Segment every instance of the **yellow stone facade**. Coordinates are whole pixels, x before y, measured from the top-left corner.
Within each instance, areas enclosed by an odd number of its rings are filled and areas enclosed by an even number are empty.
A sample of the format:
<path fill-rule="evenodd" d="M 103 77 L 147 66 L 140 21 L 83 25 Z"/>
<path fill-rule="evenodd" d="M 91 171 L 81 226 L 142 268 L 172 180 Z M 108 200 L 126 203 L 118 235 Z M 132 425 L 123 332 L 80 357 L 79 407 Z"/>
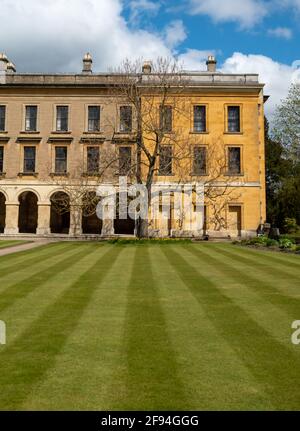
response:
<path fill-rule="evenodd" d="M 21 235 L 22 217 L 20 210 L 24 196 L 31 192 L 36 197 L 29 202 L 25 216 L 29 221 L 35 218 L 36 229 L 31 234 L 51 236 L 57 234 L 51 231 L 51 195 L 64 189 L 53 175 L 55 160 L 55 147 L 67 147 L 67 172 L 76 172 L 79 166 L 85 166 L 88 145 L 100 147 L 100 155 L 115 153 L 120 145 L 132 147 L 132 157 L 135 157 L 135 123 L 133 114 L 133 133 L 123 133 L 119 129 L 119 108 L 124 102 L 111 95 L 111 83 L 118 78 L 112 75 L 90 73 L 88 69 L 77 75 L 60 75 L 24 74 L 16 73 L 13 67 L 8 68 L 8 62 L 4 56 L 0 57 L 0 106 L 5 107 L 5 124 L 0 133 L 0 148 L 2 148 L 3 164 L 0 174 L 0 229 L 1 235 Z M 173 126 L 181 130 L 182 138 L 187 147 L 200 146 L 207 148 L 207 155 L 224 154 L 225 160 L 228 147 L 240 147 L 241 172 L 237 175 L 227 175 L 225 170 L 216 179 L 217 187 L 225 187 L 230 191 L 231 197 L 218 196 L 215 203 L 219 208 L 218 217 L 222 219 L 222 223 L 216 222 L 216 210 L 206 201 L 206 220 L 204 229 L 192 233 L 192 236 L 202 236 L 204 232 L 212 236 L 233 237 L 255 235 L 258 227 L 266 221 L 264 133 L 264 104 L 263 85 L 259 83 L 257 75 L 226 75 L 218 73 L 211 66 L 207 72 L 190 74 L 195 83 L 180 96 L 189 114 L 180 118 L 173 117 Z M 182 181 L 188 182 L 203 181 L 209 183 L 209 175 L 192 175 L 192 158 L 181 161 L 184 177 L 175 169 L 173 177 L 156 175 L 155 181 L 164 183 Z M 193 105 L 206 106 L 206 131 L 197 133 L 193 129 Z M 88 133 L 88 106 L 99 106 L 101 110 L 100 131 Z M 228 132 L 228 106 L 238 106 L 240 114 L 240 131 L 233 133 Z M 68 106 L 68 129 L 65 133 L 56 130 L 56 106 Z M 24 147 L 35 147 L 35 170 L 32 174 L 24 172 Z M 37 106 L 37 122 L 36 131 L 26 131 L 26 110 L 28 106 Z M 157 225 L 156 232 L 157 236 L 180 235 L 178 228 Z M 75 227 L 71 213 L 69 228 L 60 234 L 80 235 L 84 233 L 81 225 Z M 113 165 L 104 173 L 102 181 L 116 183 L 118 179 Z M 111 235 L 115 233 L 113 226 L 102 226 L 102 234 Z M 101 230 L 96 229 L 92 234 L 101 234 Z M 32 208 L 32 215 L 28 214 L 28 209 Z"/>

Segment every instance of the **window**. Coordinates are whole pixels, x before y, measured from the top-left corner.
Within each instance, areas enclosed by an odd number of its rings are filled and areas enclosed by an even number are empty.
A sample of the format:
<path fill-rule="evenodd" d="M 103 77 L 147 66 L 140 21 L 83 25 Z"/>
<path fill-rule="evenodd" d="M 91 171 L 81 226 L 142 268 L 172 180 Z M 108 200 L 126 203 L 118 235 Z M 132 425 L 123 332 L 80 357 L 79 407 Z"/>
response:
<path fill-rule="evenodd" d="M 159 168 L 159 175 L 172 175 L 172 146 L 170 145 L 164 145 L 160 147 Z"/>
<path fill-rule="evenodd" d="M 130 106 L 121 106 L 120 109 L 120 132 L 122 132 L 127 133 L 132 131 L 132 107 Z"/>
<path fill-rule="evenodd" d="M 55 147 L 55 173 L 58 173 L 63 174 L 67 172 L 67 147 Z"/>
<path fill-rule="evenodd" d="M 239 147 L 229 147 L 228 150 L 228 173 L 231 174 L 241 174 L 241 148 Z"/>
<path fill-rule="evenodd" d="M 31 146 L 25 147 L 24 148 L 24 165 L 23 172 L 26 173 L 33 173 L 35 172 L 36 156 L 36 148 Z"/>
<path fill-rule="evenodd" d="M 6 106 L 0 106 L 0 132 L 3 131 L 5 131 L 5 122 L 6 110 Z"/>
<path fill-rule="evenodd" d="M 37 129 L 37 106 L 26 106 L 25 123 L 25 131 L 36 131 Z"/>
<path fill-rule="evenodd" d="M 128 175 L 130 171 L 131 167 L 131 148 L 129 147 L 119 147 L 119 174 L 122 175 Z"/>
<path fill-rule="evenodd" d="M 65 132 L 68 131 L 68 106 L 57 106 L 56 111 L 57 109 L 56 122 L 56 130 Z"/>
<path fill-rule="evenodd" d="M 206 167 L 207 161 L 207 151 L 206 147 L 196 146 L 193 149 L 193 173 L 196 175 L 205 175 L 206 173 L 207 165 Z"/>
<path fill-rule="evenodd" d="M 96 132 L 100 131 L 100 107 L 98 106 L 89 106 L 88 109 L 88 131 L 91 132 Z"/>
<path fill-rule="evenodd" d="M 100 154 L 99 147 L 87 147 L 87 172 L 90 173 L 97 173 L 99 172 L 100 164 Z"/>
<path fill-rule="evenodd" d="M 163 132 L 167 133 L 172 131 L 172 107 L 170 106 L 161 106 L 160 109 L 160 127 Z"/>
<path fill-rule="evenodd" d="M 228 132 L 240 132 L 240 107 L 238 106 L 229 106 L 228 109 Z"/>
<path fill-rule="evenodd" d="M 202 106 L 198 105 L 196 106 L 194 106 L 194 131 L 197 132 L 206 132 L 206 106 Z"/>
<path fill-rule="evenodd" d="M 0 148 L 0 173 L 3 173 L 4 165 L 4 148 L 2 145 Z"/>

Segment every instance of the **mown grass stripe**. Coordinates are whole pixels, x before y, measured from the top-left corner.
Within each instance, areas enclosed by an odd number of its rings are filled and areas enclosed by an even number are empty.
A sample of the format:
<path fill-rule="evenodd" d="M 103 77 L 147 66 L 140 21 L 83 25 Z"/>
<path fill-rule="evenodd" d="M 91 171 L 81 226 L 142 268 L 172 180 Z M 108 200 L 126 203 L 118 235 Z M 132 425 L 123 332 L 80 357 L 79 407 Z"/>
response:
<path fill-rule="evenodd" d="M 278 409 L 293 409 L 298 410 L 300 402 L 300 363 L 298 354 L 285 347 L 267 332 L 263 328 L 259 323 L 253 320 L 246 311 L 237 306 L 222 290 L 201 273 L 201 259 L 197 269 L 188 262 L 188 257 L 184 253 L 180 254 L 171 246 L 166 253 L 167 258 L 201 306 L 206 312 L 208 317 L 218 330 L 219 334 L 229 342 L 236 354 L 242 360 L 263 390 L 268 396 L 273 406 Z"/>
<path fill-rule="evenodd" d="M 262 257 L 266 260 L 270 261 L 271 264 L 277 263 L 298 270 L 300 266 L 300 256 L 298 255 L 285 252 L 281 252 L 269 250 L 266 250 L 244 246 L 234 245 L 232 244 L 228 245 L 228 244 L 224 246 L 224 249 L 228 249 L 237 250 L 240 255 L 252 256 L 257 258 L 259 261 Z M 216 243 L 215 246 L 222 246 Z"/>
<path fill-rule="evenodd" d="M 296 281 L 299 282 L 300 278 L 300 263 L 298 267 L 294 265 L 290 267 L 283 261 L 279 262 L 275 261 L 276 265 L 274 265 L 274 262 L 266 257 L 265 254 L 260 255 L 260 257 L 254 256 L 250 253 L 244 254 L 241 255 L 238 251 L 232 248 L 223 248 L 217 244 L 213 244 L 211 248 L 215 250 L 221 250 L 222 254 L 235 259 L 236 261 L 252 267 L 254 263 L 257 270 L 263 270 L 264 272 L 268 272 L 270 276 L 278 277 L 282 278 L 287 277 Z"/>
<path fill-rule="evenodd" d="M 121 403 L 116 403 L 118 408 L 123 409 L 152 410 L 173 409 L 189 409 L 189 402 L 185 397 L 184 386 L 180 380 L 178 366 L 176 362 L 176 355 L 171 344 L 166 328 L 166 323 L 153 277 L 153 270 L 149 256 L 149 248 L 145 247 L 136 247 L 134 262 L 128 292 L 128 298 L 126 315 L 125 332 L 127 362 L 126 385 L 125 395 Z"/>
<path fill-rule="evenodd" d="M 23 299 L 36 289 L 41 287 L 43 283 L 47 283 L 52 278 L 56 277 L 59 273 L 63 271 L 75 262 L 79 260 L 86 255 L 93 251 L 93 246 L 82 246 L 80 249 L 70 250 L 62 258 L 60 253 L 53 255 L 54 261 L 48 259 L 47 262 L 48 263 L 47 267 L 35 273 L 29 274 L 27 278 L 21 280 L 14 284 L 9 286 L 1 292 L 0 301 L 0 313 L 12 305 L 15 305 L 16 301 Z"/>
<path fill-rule="evenodd" d="M 57 254 L 63 254 L 66 250 L 71 248 L 69 244 L 62 243 L 55 247 L 48 245 L 42 248 L 37 248 L 22 252 L 17 253 L 17 257 L 13 254 L 9 255 L 9 265 L 2 267 L 0 265 L 0 279 L 11 273 L 25 269 L 29 268 L 34 265 L 35 266 L 49 258 L 51 258 L 54 252 Z"/>
<path fill-rule="evenodd" d="M 300 313 L 300 299 L 291 297 L 291 296 L 281 291 L 275 282 L 267 282 L 260 277 L 259 273 L 253 271 L 249 275 L 249 269 L 252 270 L 246 265 L 238 267 L 235 259 L 231 258 L 232 263 L 225 263 L 224 258 L 228 252 L 221 249 L 212 248 L 208 249 L 207 247 L 201 249 L 190 246 L 186 250 L 202 261 L 216 268 L 224 274 L 224 278 L 228 278 L 239 283 L 243 283 L 247 288 L 255 292 L 259 296 L 264 298 L 271 304 L 284 312 L 290 317 L 290 321 L 297 320 L 297 317 Z"/>
<path fill-rule="evenodd" d="M 0 367 L 2 372 L 0 378 L 0 408 L 12 410 L 21 409 L 23 403 L 34 387 L 44 376 L 48 369 L 54 366 L 56 359 L 69 337 L 80 323 L 81 316 L 91 299 L 94 291 L 103 280 L 110 270 L 112 262 L 116 259 L 122 248 L 101 248 L 102 253 L 92 266 L 87 268 L 77 280 L 61 294 L 55 302 L 45 309 L 43 315 L 38 319 L 18 337 L 12 345 L 8 345 L 0 355 Z"/>

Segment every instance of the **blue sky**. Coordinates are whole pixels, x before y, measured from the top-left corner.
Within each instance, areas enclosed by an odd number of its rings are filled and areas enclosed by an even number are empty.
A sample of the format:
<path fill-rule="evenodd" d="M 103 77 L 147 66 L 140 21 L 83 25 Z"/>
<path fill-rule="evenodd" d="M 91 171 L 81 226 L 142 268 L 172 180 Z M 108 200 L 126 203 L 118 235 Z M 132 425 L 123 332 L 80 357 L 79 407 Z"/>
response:
<path fill-rule="evenodd" d="M 285 7 L 276 6 L 276 2 L 273 2 L 273 6 L 263 19 L 253 20 L 253 24 L 246 27 L 241 26 L 241 22 L 237 20 L 233 21 L 225 20 L 216 22 L 211 14 L 191 14 L 190 1 L 176 0 L 154 0 L 145 3 L 158 5 L 156 10 L 145 9 L 139 13 L 138 25 L 150 31 L 163 31 L 164 27 L 172 20 L 181 20 L 186 30 L 187 38 L 177 48 L 180 52 L 188 48 L 204 50 L 215 49 L 218 57 L 221 62 L 237 51 L 247 54 L 262 54 L 282 63 L 290 64 L 299 57 L 300 33 L 300 0 L 297 14 L 297 1 L 294 2 L 296 7 L 292 7 L 292 2 Z M 124 15 L 133 27 L 137 26 L 129 20 L 133 10 L 129 6 L 134 2 L 127 0 Z M 243 7 L 243 1 L 236 0 L 239 4 Z"/>
<path fill-rule="evenodd" d="M 272 115 L 276 106 L 286 95 L 291 82 L 300 82 L 300 0 L 133 0 L 21 0 L 0 0 L 0 52 L 5 52 L 11 61 L 15 63 L 18 72 L 81 72 L 83 55 L 88 51 L 92 54 L 94 72 L 106 71 L 116 67 L 126 58 L 152 60 L 159 56 L 176 57 L 186 70 L 205 70 L 205 62 L 208 54 L 215 54 L 218 61 L 218 71 L 229 73 L 259 73 L 260 81 L 266 84 L 265 93 L 272 96 L 266 106 L 267 114 Z"/>

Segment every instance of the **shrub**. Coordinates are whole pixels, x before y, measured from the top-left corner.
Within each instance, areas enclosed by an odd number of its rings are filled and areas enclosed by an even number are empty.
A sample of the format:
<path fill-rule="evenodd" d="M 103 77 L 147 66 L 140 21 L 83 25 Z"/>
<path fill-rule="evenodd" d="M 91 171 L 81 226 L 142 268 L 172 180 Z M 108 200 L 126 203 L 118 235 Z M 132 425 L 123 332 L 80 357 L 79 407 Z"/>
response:
<path fill-rule="evenodd" d="M 294 241 L 288 238 L 284 238 L 284 237 L 279 239 L 279 247 L 282 249 L 289 249 L 293 248 L 294 244 Z"/>
<path fill-rule="evenodd" d="M 297 232 L 299 228 L 297 224 L 297 222 L 295 218 L 285 218 L 284 221 L 284 228 L 287 233 L 293 233 Z"/>

